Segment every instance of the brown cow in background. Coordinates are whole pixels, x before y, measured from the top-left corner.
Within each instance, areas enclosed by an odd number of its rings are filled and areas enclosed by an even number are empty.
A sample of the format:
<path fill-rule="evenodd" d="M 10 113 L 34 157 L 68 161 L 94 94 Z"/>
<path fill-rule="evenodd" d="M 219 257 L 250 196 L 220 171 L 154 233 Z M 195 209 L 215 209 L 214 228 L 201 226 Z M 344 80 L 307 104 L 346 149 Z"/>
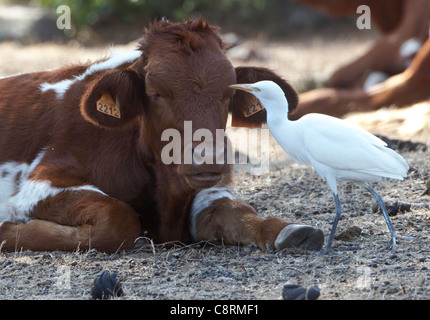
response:
<path fill-rule="evenodd" d="M 308 113 L 317 112 L 340 117 L 352 111 L 370 111 L 386 106 L 395 105 L 401 107 L 425 100 L 430 97 L 430 45 L 429 35 L 430 1 L 426 0 L 354 0 L 350 1 L 336 0 L 297 0 L 298 2 L 327 11 L 331 16 L 341 16 L 356 13 L 358 6 L 367 5 L 371 10 L 372 25 L 376 25 L 381 32 L 381 38 L 362 56 L 337 70 L 328 80 L 325 87 L 301 94 L 299 107 L 289 115 L 292 119 L 296 119 Z M 387 79 L 381 82 L 364 85 L 376 72 L 384 75 Z"/>

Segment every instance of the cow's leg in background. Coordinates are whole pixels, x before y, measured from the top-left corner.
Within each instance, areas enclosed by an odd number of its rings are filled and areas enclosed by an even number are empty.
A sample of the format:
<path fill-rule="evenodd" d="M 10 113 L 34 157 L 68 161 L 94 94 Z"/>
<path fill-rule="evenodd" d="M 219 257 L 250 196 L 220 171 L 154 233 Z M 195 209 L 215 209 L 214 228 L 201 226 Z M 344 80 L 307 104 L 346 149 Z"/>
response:
<path fill-rule="evenodd" d="M 400 107 L 410 105 L 422 101 L 427 100 L 430 96 L 428 88 L 430 83 L 430 77 L 429 73 L 430 67 L 430 38 L 429 38 L 418 53 L 414 58 L 409 68 L 403 72 L 390 78 L 385 81 L 370 88 L 367 92 L 370 98 L 369 105 L 369 110 L 375 110 L 381 107 L 386 106 L 395 105 Z"/>
<path fill-rule="evenodd" d="M 327 80 L 326 86 L 338 88 L 352 88 L 363 83 L 369 72 L 379 71 L 384 73 L 388 76 L 392 76 L 403 72 L 409 65 L 410 61 L 419 50 L 421 45 L 425 42 L 429 34 L 428 27 L 428 23 L 430 16 L 430 2 L 426 0 L 409 0 L 404 2 L 404 6 L 402 16 L 398 26 L 390 32 L 382 35 L 368 51 L 363 55 L 355 60 L 340 68 Z M 373 6 L 383 5 L 376 2 L 370 6 L 373 14 Z M 382 13 L 382 19 L 386 18 Z"/>
<path fill-rule="evenodd" d="M 392 76 L 405 70 L 410 61 L 429 36 L 428 23 L 430 16 L 430 2 L 426 0 L 369 0 L 365 1 L 355 0 L 346 1 L 342 0 L 297 0 L 300 2 L 311 7 L 322 10 L 334 17 L 339 17 L 356 14 L 359 5 L 367 5 L 371 12 L 372 28 L 376 27 L 381 34 L 380 38 L 361 56 L 341 67 L 327 80 L 326 86 L 334 88 L 347 88 L 351 89 L 358 86 L 362 86 L 369 73 L 377 71 L 382 72 L 388 76 Z"/>
<path fill-rule="evenodd" d="M 309 113 L 320 113 L 327 114 L 332 116 L 341 117 L 351 112 L 368 111 L 374 111 L 384 107 L 394 105 L 398 107 L 405 107 L 423 101 L 427 100 L 430 96 L 429 86 L 430 82 L 430 39 L 428 39 L 413 60 L 409 68 L 397 75 L 391 77 L 381 83 L 374 85 L 369 90 L 359 89 L 348 89 L 320 88 L 303 93 L 300 97 L 300 103 L 297 109 L 289 114 L 290 120 L 295 120 Z"/>
<path fill-rule="evenodd" d="M 324 236 L 321 230 L 308 226 L 293 224 L 288 223 L 282 219 L 276 217 L 264 219 L 258 216 L 257 212 L 249 205 L 242 201 L 234 198 L 227 188 L 221 187 L 217 187 L 209 189 L 203 190 L 195 197 L 192 208 L 190 226 L 191 224 L 191 233 L 195 241 L 213 240 L 215 239 L 225 244 L 241 244 L 246 245 L 252 243 L 257 245 L 264 250 L 269 246 L 279 249 L 288 248 L 295 248 L 307 250 L 320 250 L 324 241 Z"/>
<path fill-rule="evenodd" d="M 4 222 L 0 228 L 0 242 L 3 250 L 10 251 L 25 249 L 40 251 L 65 250 L 66 251 L 95 249 L 106 252 L 115 252 L 119 250 L 133 248 L 135 239 L 140 235 L 140 224 L 134 210 L 126 204 L 97 192 L 85 190 L 65 191 L 54 196 L 48 197 L 37 204 L 28 216 L 29 222 L 23 223 Z"/>

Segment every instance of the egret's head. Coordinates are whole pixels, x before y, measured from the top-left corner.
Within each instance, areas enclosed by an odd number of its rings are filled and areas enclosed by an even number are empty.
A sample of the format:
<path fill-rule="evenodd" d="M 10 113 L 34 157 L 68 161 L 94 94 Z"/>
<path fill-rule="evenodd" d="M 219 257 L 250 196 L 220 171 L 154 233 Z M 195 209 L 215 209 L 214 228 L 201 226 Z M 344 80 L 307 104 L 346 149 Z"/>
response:
<path fill-rule="evenodd" d="M 239 84 L 231 85 L 228 87 L 240 90 L 245 91 L 252 94 L 259 99 L 264 108 L 269 111 L 281 110 L 285 112 L 285 108 L 288 113 L 288 102 L 286 98 L 283 90 L 275 82 L 266 80 L 250 84 Z"/>

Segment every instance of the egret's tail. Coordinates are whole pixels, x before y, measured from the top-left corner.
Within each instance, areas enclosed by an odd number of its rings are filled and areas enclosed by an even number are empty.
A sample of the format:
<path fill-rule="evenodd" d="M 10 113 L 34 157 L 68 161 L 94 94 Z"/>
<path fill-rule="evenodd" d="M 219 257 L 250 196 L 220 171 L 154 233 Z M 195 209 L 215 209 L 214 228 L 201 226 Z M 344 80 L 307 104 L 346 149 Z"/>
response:
<path fill-rule="evenodd" d="M 387 147 L 383 147 L 379 149 L 381 150 L 381 156 L 377 159 L 379 159 L 381 165 L 379 169 L 381 169 L 381 176 L 402 180 L 406 178 L 409 170 L 409 166 L 402 156 L 393 150 Z"/>

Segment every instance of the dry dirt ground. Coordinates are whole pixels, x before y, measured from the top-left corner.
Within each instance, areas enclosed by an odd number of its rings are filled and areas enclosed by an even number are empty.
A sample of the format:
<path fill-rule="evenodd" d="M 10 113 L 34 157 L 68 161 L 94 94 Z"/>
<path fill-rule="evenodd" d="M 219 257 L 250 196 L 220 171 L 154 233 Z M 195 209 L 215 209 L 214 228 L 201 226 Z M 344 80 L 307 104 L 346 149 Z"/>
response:
<path fill-rule="evenodd" d="M 388 204 L 397 201 L 410 205 L 410 211 L 400 212 L 391 218 L 397 232 L 401 235 L 417 237 L 416 241 L 399 241 L 395 256 L 389 251 L 368 253 L 385 245 L 389 234 L 381 214 L 371 210 L 375 203 L 371 196 L 355 185 L 341 184 L 339 190 L 344 213 L 339 225 L 339 233 L 345 232 L 341 240 L 335 240 L 334 249 L 341 250 L 348 246 L 357 248 L 336 255 L 320 256 L 288 251 L 264 252 L 252 245 L 227 247 L 205 243 L 183 246 L 174 244 L 170 247 L 155 245 L 148 241 L 141 249 L 110 255 L 96 251 L 67 253 L 59 252 L 37 252 L 19 251 L 12 253 L 0 253 L 0 299 L 91 299 L 90 290 L 97 275 L 103 270 L 115 271 L 121 281 L 125 295 L 122 299 L 280 299 L 284 284 L 298 284 L 304 286 L 318 286 L 321 292 L 320 299 L 430 299 L 430 198 L 426 184 L 430 179 L 430 151 L 400 151 L 412 168 L 406 181 L 384 181 L 374 186 Z M 251 175 L 249 166 L 237 166 L 233 192 L 253 205 L 262 216 L 279 216 L 288 220 L 316 226 L 322 229 L 327 237 L 334 217 L 334 203 L 328 187 L 310 168 L 294 164 L 270 138 L 270 172 L 262 176 Z M 353 38 L 342 36 L 326 39 L 315 36 L 295 41 L 283 42 L 267 42 L 263 39 L 245 44 L 255 52 L 248 61 L 233 59 L 235 65 L 243 64 L 267 66 L 277 71 L 299 88 L 310 82 L 320 83 L 340 64 L 363 52 L 371 43 L 371 37 Z M 76 44 L 64 45 L 48 44 L 23 47 L 16 43 L 0 43 L 0 77 L 17 73 L 49 69 L 69 63 L 107 56 L 107 48 L 84 48 Z M 395 138 L 410 139 L 430 144 L 430 104 L 424 103 L 405 110 L 386 109 L 375 113 L 354 116 L 348 119 L 359 123 L 372 132 Z M 120 46 L 117 50 L 127 50 L 135 45 Z M 354 227 L 361 228 L 358 234 L 353 234 Z"/>

